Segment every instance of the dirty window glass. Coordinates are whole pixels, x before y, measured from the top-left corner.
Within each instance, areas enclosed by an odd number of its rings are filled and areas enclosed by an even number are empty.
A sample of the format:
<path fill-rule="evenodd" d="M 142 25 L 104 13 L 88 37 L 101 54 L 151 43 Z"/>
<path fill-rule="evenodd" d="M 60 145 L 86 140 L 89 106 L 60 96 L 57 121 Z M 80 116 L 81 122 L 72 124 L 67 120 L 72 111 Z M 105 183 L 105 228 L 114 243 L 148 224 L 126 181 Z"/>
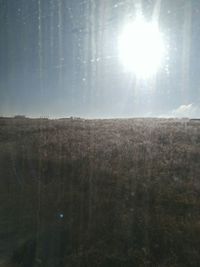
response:
<path fill-rule="evenodd" d="M 38 266 L 49 267 L 109 267 L 126 266 L 191 267 L 198 266 L 200 261 L 200 202 L 199 198 L 200 188 L 199 180 L 200 174 L 200 71 L 200 2 L 189 0 L 51 0 L 0 0 L 0 204 L 0 267 L 34 267 Z"/>

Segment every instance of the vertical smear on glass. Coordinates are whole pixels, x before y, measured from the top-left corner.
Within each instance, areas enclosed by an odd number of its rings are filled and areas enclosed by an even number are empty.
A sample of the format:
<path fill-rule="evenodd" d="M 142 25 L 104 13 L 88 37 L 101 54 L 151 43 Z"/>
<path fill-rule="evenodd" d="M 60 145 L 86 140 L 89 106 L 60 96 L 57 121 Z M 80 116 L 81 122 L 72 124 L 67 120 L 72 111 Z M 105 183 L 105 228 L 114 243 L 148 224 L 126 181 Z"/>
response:
<path fill-rule="evenodd" d="M 95 16 L 94 16 L 96 4 L 95 3 L 93 0 L 90 0 L 89 3 L 89 13 L 88 30 L 89 34 L 88 39 L 89 61 L 88 67 L 89 89 L 89 100 L 90 106 L 92 109 L 93 101 L 94 88 L 95 82 L 94 84 L 95 74 L 95 59 L 96 55 L 95 38 Z"/>
<path fill-rule="evenodd" d="M 161 5 L 161 0 L 157 0 L 154 7 L 153 14 L 153 19 L 152 17 L 153 21 L 153 22 L 158 23 L 160 15 Z"/>
<path fill-rule="evenodd" d="M 62 30 L 63 26 L 62 15 L 62 10 L 63 6 L 62 4 L 62 0 L 58 0 L 57 2 L 58 6 L 58 34 L 59 42 L 58 46 L 59 52 L 58 50 L 59 62 L 59 85 L 61 88 L 62 84 L 63 76 L 62 77 L 63 67 L 63 37 Z"/>
<path fill-rule="evenodd" d="M 39 63 L 39 73 L 40 85 L 40 89 L 42 95 L 43 92 L 43 68 L 42 51 L 42 22 L 41 18 L 42 20 L 42 15 L 41 0 L 38 0 L 38 47 Z"/>
<path fill-rule="evenodd" d="M 135 4 L 136 16 L 140 17 L 141 16 L 143 15 L 142 12 L 143 14 L 142 9 L 142 1 L 141 0 L 137 0 L 133 3 Z"/>
<path fill-rule="evenodd" d="M 88 35 L 89 23 L 88 17 L 89 11 L 89 5 L 88 1 L 87 1 L 84 6 L 84 25 L 85 31 L 83 37 L 83 63 L 83 75 L 82 79 L 84 92 L 83 97 L 83 104 L 86 104 L 87 102 L 88 91 L 89 79 L 88 81 L 89 77 L 88 65 L 89 61 L 89 33 Z"/>
<path fill-rule="evenodd" d="M 50 16 L 50 53 L 51 61 L 50 61 L 52 65 L 54 64 L 53 59 L 54 61 L 54 8 L 55 10 L 54 0 L 51 0 L 50 3 L 50 13 L 51 11 Z"/>
<path fill-rule="evenodd" d="M 182 77 L 181 86 L 182 90 L 181 93 L 182 101 L 184 104 L 187 103 L 188 99 L 189 89 L 189 83 L 190 63 L 190 59 L 191 39 L 191 11 L 192 13 L 191 6 L 191 1 L 186 1 L 185 4 L 184 11 L 184 15 L 183 34 L 183 39 L 182 58 L 182 65 L 181 63 L 182 69 Z"/>

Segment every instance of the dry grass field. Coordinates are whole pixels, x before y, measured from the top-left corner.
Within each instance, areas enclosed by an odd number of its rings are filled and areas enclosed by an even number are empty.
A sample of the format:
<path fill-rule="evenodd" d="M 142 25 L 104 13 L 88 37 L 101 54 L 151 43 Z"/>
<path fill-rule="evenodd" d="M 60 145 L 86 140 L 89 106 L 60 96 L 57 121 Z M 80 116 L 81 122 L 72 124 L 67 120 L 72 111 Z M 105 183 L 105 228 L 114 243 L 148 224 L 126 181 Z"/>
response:
<path fill-rule="evenodd" d="M 73 118 L 56 120 L 16 118 L 0 118 L 0 262 L 4 262 L 1 266 L 13 266 L 30 267 L 34 266 L 51 267 L 161 267 L 198 267 L 200 263 L 200 120 L 154 119 L 123 119 L 101 120 L 86 120 Z"/>

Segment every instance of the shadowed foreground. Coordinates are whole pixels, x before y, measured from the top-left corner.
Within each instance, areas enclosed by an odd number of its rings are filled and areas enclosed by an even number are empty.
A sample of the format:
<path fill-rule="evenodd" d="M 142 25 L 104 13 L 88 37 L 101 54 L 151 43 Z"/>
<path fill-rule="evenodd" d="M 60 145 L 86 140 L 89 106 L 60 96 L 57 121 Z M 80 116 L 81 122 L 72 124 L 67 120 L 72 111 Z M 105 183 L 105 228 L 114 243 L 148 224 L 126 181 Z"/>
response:
<path fill-rule="evenodd" d="M 200 122 L 196 120 L 135 119 L 119 120 L 94 120 L 68 119 L 56 120 L 19 118 L 0 119 L 0 228 L 0 266 L 23 267 L 41 266 L 46 267 L 91 267 L 95 266 L 104 267 L 138 267 L 142 266 L 163 267 L 199 267 L 200 258 Z"/>

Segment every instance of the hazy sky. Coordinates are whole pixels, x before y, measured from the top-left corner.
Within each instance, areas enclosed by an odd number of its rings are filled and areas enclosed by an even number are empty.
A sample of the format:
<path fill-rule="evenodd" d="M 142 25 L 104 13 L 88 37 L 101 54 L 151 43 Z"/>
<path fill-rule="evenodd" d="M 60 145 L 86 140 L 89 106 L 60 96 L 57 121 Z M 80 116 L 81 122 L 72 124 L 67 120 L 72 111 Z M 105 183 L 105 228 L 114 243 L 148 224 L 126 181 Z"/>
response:
<path fill-rule="evenodd" d="M 96 117 L 157 116 L 199 116 L 200 88 L 200 0 L 148 0 L 142 1 L 124 0 L 0 0 L 0 18 L 1 22 L 0 33 L 0 115 L 24 114 L 28 116 L 36 116 L 65 117 L 69 116 Z M 139 7 L 147 21 L 151 20 L 156 8 L 160 30 L 164 37 L 166 48 L 166 53 L 162 64 L 155 77 L 141 80 L 136 77 L 134 73 L 126 72 L 120 62 L 118 50 L 118 39 L 123 28 L 127 21 L 134 20 Z"/>

